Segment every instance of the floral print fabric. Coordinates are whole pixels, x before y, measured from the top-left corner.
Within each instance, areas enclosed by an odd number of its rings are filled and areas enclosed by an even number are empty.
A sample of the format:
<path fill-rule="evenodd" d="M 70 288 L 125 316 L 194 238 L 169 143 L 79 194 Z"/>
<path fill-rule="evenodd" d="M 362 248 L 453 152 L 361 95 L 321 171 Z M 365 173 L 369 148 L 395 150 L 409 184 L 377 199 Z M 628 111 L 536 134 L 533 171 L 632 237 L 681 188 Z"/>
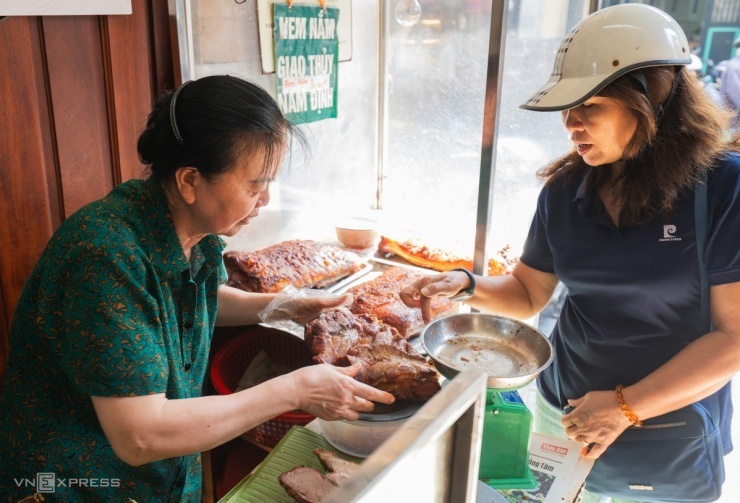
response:
<path fill-rule="evenodd" d="M 53 236 L 25 286 L 12 321 L 8 372 L 0 404 L 0 501 L 14 501 L 34 493 L 39 474 L 48 474 L 38 485 L 50 489 L 48 478 L 54 478 L 52 501 L 200 501 L 202 473 L 199 453 L 133 467 L 119 460 L 106 439 L 95 414 L 90 396 L 135 396 L 163 393 L 171 400 L 201 396 L 217 308 L 217 288 L 227 279 L 221 256 L 225 243 L 216 236 L 207 236 L 192 249 L 189 262 L 182 250 L 162 188 L 152 180 L 133 180 L 116 187 L 107 197 L 84 207 L 67 219 Z"/>

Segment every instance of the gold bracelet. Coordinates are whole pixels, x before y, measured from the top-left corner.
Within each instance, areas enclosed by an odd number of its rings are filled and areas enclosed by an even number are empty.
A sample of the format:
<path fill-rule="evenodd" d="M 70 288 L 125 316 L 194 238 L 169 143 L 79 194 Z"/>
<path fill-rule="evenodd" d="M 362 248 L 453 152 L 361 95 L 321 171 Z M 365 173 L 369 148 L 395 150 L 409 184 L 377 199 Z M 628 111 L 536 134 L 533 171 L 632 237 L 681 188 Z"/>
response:
<path fill-rule="evenodd" d="M 630 420 L 635 427 L 640 427 L 644 424 L 638 418 L 634 412 L 630 410 L 625 401 L 623 395 L 624 387 L 620 384 L 616 387 L 615 391 L 617 398 L 618 403 L 625 416 Z"/>

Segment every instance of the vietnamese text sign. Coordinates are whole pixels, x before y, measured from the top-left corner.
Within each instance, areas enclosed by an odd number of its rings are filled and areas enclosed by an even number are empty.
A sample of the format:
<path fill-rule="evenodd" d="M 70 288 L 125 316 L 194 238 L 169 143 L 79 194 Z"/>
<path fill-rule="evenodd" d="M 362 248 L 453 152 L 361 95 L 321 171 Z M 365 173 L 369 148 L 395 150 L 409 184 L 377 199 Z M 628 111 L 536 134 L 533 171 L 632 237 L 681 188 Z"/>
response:
<path fill-rule="evenodd" d="M 286 4 L 286 0 L 257 0 L 257 11 L 261 65 L 263 73 L 274 73 L 274 27 L 273 4 L 278 3 Z M 339 61 L 344 62 L 352 60 L 352 0 L 326 0 L 327 7 L 339 8 L 341 15 L 337 27 L 337 33 L 339 41 Z"/>
<path fill-rule="evenodd" d="M 277 99 L 281 109 L 288 119 L 297 124 L 312 122 L 337 116 L 337 100 L 338 46 L 337 28 L 340 9 L 298 5 L 274 4 L 275 69 L 277 84 Z"/>

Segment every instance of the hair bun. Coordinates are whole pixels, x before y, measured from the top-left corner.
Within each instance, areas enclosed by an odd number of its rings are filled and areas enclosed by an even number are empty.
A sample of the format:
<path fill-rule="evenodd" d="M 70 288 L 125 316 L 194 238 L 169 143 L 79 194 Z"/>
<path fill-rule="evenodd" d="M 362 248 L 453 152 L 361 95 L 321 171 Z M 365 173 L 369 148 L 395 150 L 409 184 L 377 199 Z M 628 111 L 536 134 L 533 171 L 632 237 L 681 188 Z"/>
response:
<path fill-rule="evenodd" d="M 151 127 L 142 132 L 137 142 L 137 149 L 139 158 L 142 163 L 146 165 L 151 165 L 156 163 L 160 150 L 156 144 L 155 132 Z"/>

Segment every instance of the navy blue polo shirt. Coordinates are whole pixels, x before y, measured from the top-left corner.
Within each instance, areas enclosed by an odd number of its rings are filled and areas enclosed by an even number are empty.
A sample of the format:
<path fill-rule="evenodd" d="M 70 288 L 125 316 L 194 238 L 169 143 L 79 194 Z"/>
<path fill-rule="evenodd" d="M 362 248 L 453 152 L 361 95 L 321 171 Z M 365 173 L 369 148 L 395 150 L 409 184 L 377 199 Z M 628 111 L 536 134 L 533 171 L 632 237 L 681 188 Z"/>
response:
<path fill-rule="evenodd" d="M 540 375 L 538 384 L 545 398 L 555 406 L 562 406 L 556 379 L 560 377 L 562 394 L 568 398 L 577 398 L 592 390 L 612 390 L 620 383 L 627 386 L 639 381 L 671 358 L 690 342 L 706 333 L 700 322 L 700 282 L 696 243 L 693 191 L 678 199 L 673 215 L 666 219 L 658 217 L 645 224 L 618 229 L 611 221 L 600 199 L 585 196 L 584 186 L 591 170 L 565 184 L 552 184 L 541 192 L 521 260 L 534 269 L 555 274 L 569 290 L 557 323 L 550 337 L 555 349 L 556 361 Z M 705 258 L 710 286 L 740 281 L 740 155 L 731 154 L 710 173 L 708 179 L 708 239 Z M 729 385 L 720 390 L 721 416 L 720 421 L 726 452 L 732 449 L 730 430 L 732 408 Z"/>

